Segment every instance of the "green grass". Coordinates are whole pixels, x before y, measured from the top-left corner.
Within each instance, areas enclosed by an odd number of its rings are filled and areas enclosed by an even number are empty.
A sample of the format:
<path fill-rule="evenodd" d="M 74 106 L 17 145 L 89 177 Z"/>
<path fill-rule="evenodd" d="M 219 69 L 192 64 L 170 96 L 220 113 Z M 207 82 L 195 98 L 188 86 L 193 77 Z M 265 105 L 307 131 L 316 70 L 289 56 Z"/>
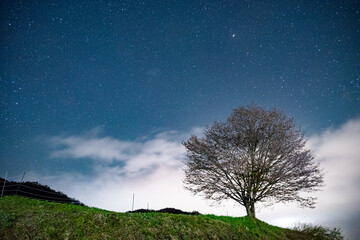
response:
<path fill-rule="evenodd" d="M 290 230 L 269 225 L 259 220 L 243 217 L 238 218 L 210 215 L 179 215 L 163 213 L 118 213 L 94 208 L 49 202 L 14 196 L 0 197 L 0 239 L 98 239 L 218 239 L 287 239 L 342 239 L 322 234 L 327 238 L 318 238 L 319 233 L 310 231 L 306 232 L 304 229 Z"/>

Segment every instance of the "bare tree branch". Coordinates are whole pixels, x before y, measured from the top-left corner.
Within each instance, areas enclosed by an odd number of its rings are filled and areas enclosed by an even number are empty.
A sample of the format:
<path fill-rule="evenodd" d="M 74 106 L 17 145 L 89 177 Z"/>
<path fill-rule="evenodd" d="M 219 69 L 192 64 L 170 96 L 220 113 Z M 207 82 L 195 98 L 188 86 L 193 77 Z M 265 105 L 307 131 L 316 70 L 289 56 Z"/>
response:
<path fill-rule="evenodd" d="M 318 190 L 322 186 L 323 176 L 318 165 L 314 163 L 312 153 L 304 148 L 306 141 L 300 130 L 296 129 L 293 119 L 287 117 L 277 109 L 266 110 L 256 106 L 236 108 L 225 123 L 216 122 L 205 130 L 203 139 L 193 136 L 183 143 L 187 150 L 187 156 L 184 182 L 187 189 L 196 194 L 203 194 L 205 198 L 220 201 L 224 199 L 232 199 L 245 207 L 249 216 L 255 217 L 255 203 L 271 200 L 277 202 L 296 201 L 305 207 L 313 207 L 316 199 L 311 197 L 303 197 L 298 194 L 302 192 L 310 192 Z"/>

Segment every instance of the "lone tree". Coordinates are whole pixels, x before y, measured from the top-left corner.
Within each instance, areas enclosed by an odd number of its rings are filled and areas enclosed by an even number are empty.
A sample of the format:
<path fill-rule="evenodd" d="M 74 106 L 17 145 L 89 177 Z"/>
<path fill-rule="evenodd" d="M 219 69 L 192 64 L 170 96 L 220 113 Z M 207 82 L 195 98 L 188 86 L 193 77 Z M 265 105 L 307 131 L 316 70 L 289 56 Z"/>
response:
<path fill-rule="evenodd" d="M 183 143 L 187 150 L 187 155 L 184 181 L 186 188 L 196 194 L 201 193 L 205 198 L 220 201 L 224 199 L 232 199 L 244 206 L 249 217 L 255 218 L 255 203 L 267 201 L 271 204 L 279 202 L 296 201 L 302 206 L 314 207 L 316 198 L 299 196 L 299 192 L 307 192 L 316 191 L 323 184 L 323 177 L 318 165 L 314 163 L 312 153 L 304 148 L 306 141 L 300 130 L 296 129 L 293 119 L 287 117 L 281 112 L 275 109 L 267 110 L 253 105 L 248 107 L 240 107 L 234 110 L 225 123 L 216 122 L 205 130 L 204 137 L 200 138 L 193 136 L 187 141 Z"/>

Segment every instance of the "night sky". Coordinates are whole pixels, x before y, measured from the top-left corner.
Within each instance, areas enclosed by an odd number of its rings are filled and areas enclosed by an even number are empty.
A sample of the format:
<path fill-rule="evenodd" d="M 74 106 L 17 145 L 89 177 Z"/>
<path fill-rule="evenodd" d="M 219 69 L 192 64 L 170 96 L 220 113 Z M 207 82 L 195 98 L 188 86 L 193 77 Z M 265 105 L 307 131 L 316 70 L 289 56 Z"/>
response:
<path fill-rule="evenodd" d="M 180 143 L 192 133 L 200 133 L 205 126 L 227 118 L 235 107 L 256 104 L 267 108 L 276 107 L 295 119 L 298 127 L 304 130 L 311 143 L 326 139 L 332 134 L 350 133 L 342 143 L 351 138 L 355 147 L 359 143 L 360 89 L 360 3 L 356 1 L 178 1 L 33 1 L 1 0 L 0 5 L 0 176 L 17 176 L 25 172 L 46 184 L 61 187 L 60 181 L 67 176 L 83 183 L 104 181 L 104 171 L 108 174 L 106 179 L 123 179 L 133 183 L 152 176 L 166 165 L 169 171 L 164 170 L 161 176 L 181 168 L 183 149 Z M 62 191 L 75 195 L 83 202 L 99 207 L 124 211 L 129 209 L 92 202 L 77 191 L 62 187 Z M 359 180 L 359 150 L 354 153 L 355 172 L 350 181 Z M 359 220 L 360 210 L 358 206 L 351 209 Z M 324 162 L 332 157 L 325 157 L 318 162 Z"/>

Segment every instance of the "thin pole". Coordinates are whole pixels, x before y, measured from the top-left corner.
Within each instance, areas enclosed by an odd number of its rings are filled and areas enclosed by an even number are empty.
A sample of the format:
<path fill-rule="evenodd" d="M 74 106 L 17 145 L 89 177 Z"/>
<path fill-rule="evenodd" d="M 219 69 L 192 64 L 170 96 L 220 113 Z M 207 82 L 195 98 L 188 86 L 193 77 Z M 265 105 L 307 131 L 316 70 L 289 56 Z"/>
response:
<path fill-rule="evenodd" d="M 149 203 L 147 203 L 147 210 L 149 210 Z"/>
<path fill-rule="evenodd" d="M 135 194 L 133 193 L 132 207 L 132 212 L 134 209 L 134 198 Z"/>
<path fill-rule="evenodd" d="M 1 196 L 2 198 L 3 196 L 3 194 L 5 186 L 7 176 L 8 172 L 7 171 L 5 177 L 2 191 Z"/>
<path fill-rule="evenodd" d="M 81 194 L 81 198 L 79 199 L 82 199 L 83 195 L 84 185 L 82 185 Z"/>
<path fill-rule="evenodd" d="M 17 195 L 19 189 L 23 181 L 25 174 L 25 172 L 24 172 L 19 185 L 16 191 L 15 195 Z"/>

